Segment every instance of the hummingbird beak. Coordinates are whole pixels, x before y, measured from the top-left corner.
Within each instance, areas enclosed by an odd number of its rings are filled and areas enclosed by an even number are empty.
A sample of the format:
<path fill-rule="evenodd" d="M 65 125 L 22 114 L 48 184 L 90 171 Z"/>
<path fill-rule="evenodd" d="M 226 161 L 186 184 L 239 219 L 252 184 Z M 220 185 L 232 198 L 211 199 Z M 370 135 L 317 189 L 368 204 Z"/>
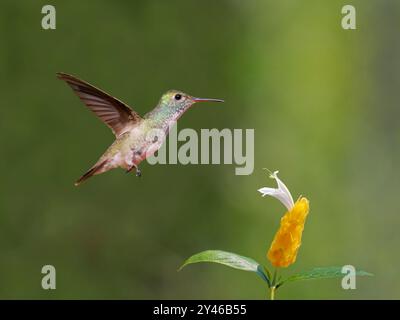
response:
<path fill-rule="evenodd" d="M 194 97 L 191 99 L 195 102 L 223 102 L 225 101 L 221 99 L 205 98 L 198 98 Z"/>

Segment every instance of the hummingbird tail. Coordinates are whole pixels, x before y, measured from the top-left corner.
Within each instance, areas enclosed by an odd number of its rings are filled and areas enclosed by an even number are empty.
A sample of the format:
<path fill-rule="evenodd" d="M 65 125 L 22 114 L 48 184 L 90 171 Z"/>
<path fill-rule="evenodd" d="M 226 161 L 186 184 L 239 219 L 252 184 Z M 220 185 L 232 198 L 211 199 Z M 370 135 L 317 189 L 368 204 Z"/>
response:
<path fill-rule="evenodd" d="M 99 163 L 95 165 L 78 179 L 75 183 L 75 186 L 78 186 L 83 182 L 94 175 L 95 175 L 102 172 L 99 172 L 104 166 L 107 162 L 107 160 L 103 160 L 105 161 Z"/>

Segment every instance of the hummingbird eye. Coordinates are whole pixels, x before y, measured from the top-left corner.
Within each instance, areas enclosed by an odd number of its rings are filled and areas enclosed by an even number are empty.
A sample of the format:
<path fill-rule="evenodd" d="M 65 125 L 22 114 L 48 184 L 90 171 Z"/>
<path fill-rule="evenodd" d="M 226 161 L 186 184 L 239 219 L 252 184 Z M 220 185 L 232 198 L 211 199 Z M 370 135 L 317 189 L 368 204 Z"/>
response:
<path fill-rule="evenodd" d="M 174 99 L 178 101 L 179 100 L 181 100 L 182 96 L 181 94 L 176 94 L 174 97 Z"/>

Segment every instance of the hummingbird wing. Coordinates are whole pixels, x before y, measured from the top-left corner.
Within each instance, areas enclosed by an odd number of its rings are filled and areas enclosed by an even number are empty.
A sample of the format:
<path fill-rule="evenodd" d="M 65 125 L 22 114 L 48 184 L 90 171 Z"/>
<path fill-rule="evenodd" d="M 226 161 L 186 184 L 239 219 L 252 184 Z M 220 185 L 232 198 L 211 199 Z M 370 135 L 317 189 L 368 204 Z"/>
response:
<path fill-rule="evenodd" d="M 130 127 L 142 119 L 141 117 L 126 104 L 116 98 L 97 88 L 84 81 L 77 78 L 71 75 L 63 73 L 57 73 L 58 78 L 65 81 L 74 91 L 90 110 L 94 112 L 106 125 L 110 127 L 114 134 L 118 136 L 126 131 Z"/>

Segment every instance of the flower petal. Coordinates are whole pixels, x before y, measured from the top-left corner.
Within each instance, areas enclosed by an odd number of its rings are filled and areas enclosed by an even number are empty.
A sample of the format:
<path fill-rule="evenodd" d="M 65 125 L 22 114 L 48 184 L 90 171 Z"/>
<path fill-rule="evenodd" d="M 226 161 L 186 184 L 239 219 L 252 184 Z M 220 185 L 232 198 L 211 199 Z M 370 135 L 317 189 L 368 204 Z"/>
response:
<path fill-rule="evenodd" d="M 279 171 L 274 171 L 270 176 L 270 178 L 275 179 L 277 183 L 278 187 L 279 188 L 272 188 L 266 187 L 258 189 L 259 192 L 264 196 L 268 195 L 273 197 L 277 199 L 289 210 L 293 209 L 294 203 L 292 196 L 290 192 L 284 183 L 279 179 L 277 175 Z"/>
<path fill-rule="evenodd" d="M 279 230 L 276 234 L 269 250 L 267 256 L 273 266 L 278 267 L 286 267 L 292 264 L 296 261 L 297 254 L 301 244 L 302 235 L 304 228 L 305 221 L 309 211 L 309 202 L 306 198 L 302 197 L 295 203 L 294 207 L 290 210 L 282 217 Z"/>

